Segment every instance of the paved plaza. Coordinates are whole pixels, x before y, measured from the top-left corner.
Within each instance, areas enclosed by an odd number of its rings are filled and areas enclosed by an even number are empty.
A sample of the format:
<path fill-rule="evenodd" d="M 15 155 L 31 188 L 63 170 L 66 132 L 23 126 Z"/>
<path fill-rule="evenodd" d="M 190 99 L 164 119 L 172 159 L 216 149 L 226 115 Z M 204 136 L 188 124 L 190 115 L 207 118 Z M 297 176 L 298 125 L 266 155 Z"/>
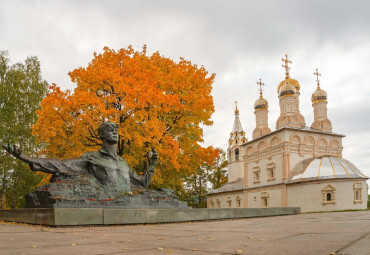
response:
<path fill-rule="evenodd" d="M 60 227 L 56 228 L 21 224 L 0 222 L 0 254 L 140 254 L 247 254 L 343 254 L 352 254 L 356 255 L 370 254 L 370 211 L 318 213 L 285 216 L 267 217 L 231 220 L 169 224 L 91 227 Z"/>

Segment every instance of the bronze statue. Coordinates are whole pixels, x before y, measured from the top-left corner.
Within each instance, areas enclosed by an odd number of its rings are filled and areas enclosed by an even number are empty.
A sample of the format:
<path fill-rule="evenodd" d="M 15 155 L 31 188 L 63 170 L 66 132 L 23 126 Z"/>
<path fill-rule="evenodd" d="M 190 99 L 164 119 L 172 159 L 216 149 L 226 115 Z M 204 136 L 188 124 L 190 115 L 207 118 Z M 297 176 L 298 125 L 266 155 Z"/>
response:
<path fill-rule="evenodd" d="M 187 207 L 186 203 L 178 200 L 173 191 L 168 189 L 150 190 L 147 189 L 154 173 L 154 167 L 158 159 L 157 152 L 152 148 L 148 155 L 148 165 L 144 174 L 140 176 L 133 171 L 125 160 L 117 154 L 117 144 L 119 139 L 118 130 L 118 124 L 111 122 L 103 122 L 98 129 L 98 133 L 103 143 L 102 147 L 98 151 L 86 152 L 80 158 L 66 159 L 38 158 L 23 156 L 21 150 L 15 146 L 9 145 L 2 145 L 4 149 L 15 157 L 29 164 L 32 171 L 40 171 L 53 174 L 49 183 L 38 188 L 39 189 L 26 195 L 26 208 L 84 208 L 88 207 L 99 208 L 103 207 L 114 208 L 170 208 Z"/>
<path fill-rule="evenodd" d="M 154 173 L 154 167 L 157 161 L 157 152 L 152 148 L 148 155 L 148 166 L 143 176 L 137 175 L 130 167 L 126 160 L 125 160 L 117 154 L 117 145 L 119 137 L 118 132 L 118 124 L 109 121 L 101 124 L 98 129 L 98 133 L 102 142 L 103 142 L 102 148 L 97 151 L 87 152 L 78 158 L 58 160 L 60 159 L 38 158 L 27 157 L 22 155 L 22 151 L 15 146 L 10 145 L 6 146 L 3 145 L 4 149 L 15 157 L 29 164 L 32 171 L 40 171 L 48 173 L 59 173 L 68 174 L 72 173 L 85 174 L 89 174 L 95 177 L 101 184 L 111 188 L 128 187 L 132 185 L 137 187 L 146 188 L 149 186 L 152 177 Z"/>

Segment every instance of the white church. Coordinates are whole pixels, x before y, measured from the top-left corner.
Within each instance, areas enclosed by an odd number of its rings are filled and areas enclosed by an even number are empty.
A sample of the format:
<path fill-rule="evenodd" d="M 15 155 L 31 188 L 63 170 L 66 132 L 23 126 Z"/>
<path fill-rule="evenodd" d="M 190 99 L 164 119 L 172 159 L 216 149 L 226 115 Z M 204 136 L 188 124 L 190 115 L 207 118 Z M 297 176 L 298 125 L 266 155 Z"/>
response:
<path fill-rule="evenodd" d="M 257 82 L 260 86 L 260 96 L 254 104 L 254 111 L 256 118 L 256 127 L 253 132 L 251 142 L 246 138 L 239 117 L 239 111 L 236 106 L 234 124 L 228 144 L 228 178 L 229 182 L 218 189 L 211 191 L 207 196 L 207 208 L 239 208 L 290 207 L 300 207 L 302 212 L 327 211 L 367 208 L 368 188 L 366 182 L 368 178 L 352 163 L 342 157 L 342 141 L 343 135 L 332 132 L 332 125 L 327 116 L 327 94 L 320 86 L 318 70 L 314 73 L 317 77 L 317 88 L 312 95 L 312 103 L 314 115 L 314 121 L 310 127 L 306 126 L 305 119 L 299 109 L 300 85 L 298 81 L 290 77 L 288 64 L 291 63 L 287 56 L 283 59 L 286 77 L 277 87 L 280 109 L 280 115 L 276 122 L 276 130 L 272 132 L 268 125 L 268 103 L 262 94 L 262 81 Z"/>

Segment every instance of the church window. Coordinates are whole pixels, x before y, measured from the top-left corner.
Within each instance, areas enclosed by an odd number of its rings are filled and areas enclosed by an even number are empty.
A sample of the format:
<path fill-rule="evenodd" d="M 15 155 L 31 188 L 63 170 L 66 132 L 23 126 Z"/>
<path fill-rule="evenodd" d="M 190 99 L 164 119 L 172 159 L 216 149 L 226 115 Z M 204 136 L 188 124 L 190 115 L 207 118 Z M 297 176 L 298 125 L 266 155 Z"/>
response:
<path fill-rule="evenodd" d="M 237 207 L 241 207 L 241 201 L 242 199 L 238 196 L 237 195 L 236 202 Z"/>
<path fill-rule="evenodd" d="M 218 208 L 221 208 L 221 202 L 218 198 L 216 201 L 216 202 L 218 206 Z"/>
<path fill-rule="evenodd" d="M 268 199 L 266 198 L 262 198 L 262 203 L 263 203 L 262 207 L 268 207 Z"/>
<path fill-rule="evenodd" d="M 327 185 L 326 187 L 322 189 L 323 199 L 323 204 L 334 204 L 336 203 L 335 199 L 335 195 L 336 189 L 331 185 Z"/>
<path fill-rule="evenodd" d="M 326 196 L 327 194 L 327 201 L 331 201 L 331 193 L 327 193 Z"/>
<path fill-rule="evenodd" d="M 354 188 L 354 203 L 362 203 L 362 183 L 361 183 L 358 182 L 353 184 Z"/>
<path fill-rule="evenodd" d="M 258 166 L 256 167 L 254 167 L 253 170 L 253 182 L 255 183 L 259 183 L 260 181 L 260 167 Z"/>
<path fill-rule="evenodd" d="M 230 197 L 228 197 L 227 203 L 229 208 L 231 208 L 232 204 L 232 201 Z"/>
<path fill-rule="evenodd" d="M 268 180 L 275 180 L 275 163 L 273 162 L 268 164 L 267 165 L 267 170 Z"/>
<path fill-rule="evenodd" d="M 262 192 L 261 195 L 262 207 L 268 207 L 269 205 L 269 200 L 268 202 L 269 194 L 268 192 Z"/>
<path fill-rule="evenodd" d="M 212 198 L 210 202 L 211 208 L 214 208 L 214 202 Z"/>
<path fill-rule="evenodd" d="M 235 150 L 235 160 L 238 161 L 239 159 L 239 150 L 237 147 Z"/>

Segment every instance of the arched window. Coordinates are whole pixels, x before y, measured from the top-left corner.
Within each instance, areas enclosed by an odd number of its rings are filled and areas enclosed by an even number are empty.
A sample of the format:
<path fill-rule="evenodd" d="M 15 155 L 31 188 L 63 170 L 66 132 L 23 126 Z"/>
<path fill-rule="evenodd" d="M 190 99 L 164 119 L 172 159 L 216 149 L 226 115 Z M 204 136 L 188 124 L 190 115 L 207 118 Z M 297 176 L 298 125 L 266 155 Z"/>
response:
<path fill-rule="evenodd" d="M 275 168 L 276 164 L 273 162 L 269 163 L 268 162 L 266 169 L 267 167 L 267 173 L 268 179 L 267 179 L 268 181 L 273 180 L 275 180 Z"/>
<path fill-rule="evenodd" d="M 327 199 L 325 200 L 330 201 L 331 201 L 331 193 L 327 193 Z"/>
<path fill-rule="evenodd" d="M 269 193 L 267 192 L 263 192 L 261 193 L 262 207 L 268 207 L 269 205 L 268 201 L 269 195 Z"/>
<path fill-rule="evenodd" d="M 336 203 L 335 198 L 336 188 L 333 186 L 329 184 L 324 188 L 322 189 L 323 199 L 323 204 L 334 204 Z"/>
<path fill-rule="evenodd" d="M 238 196 L 237 195 L 236 202 L 237 207 L 241 207 L 241 201 L 242 199 Z"/>
<path fill-rule="evenodd" d="M 221 208 L 221 202 L 217 197 L 216 203 L 217 201 L 218 208 Z"/>
<path fill-rule="evenodd" d="M 354 190 L 354 203 L 362 203 L 362 183 L 358 182 L 357 182 L 353 184 Z"/>
<path fill-rule="evenodd" d="M 239 159 L 239 150 L 237 147 L 235 150 L 235 160 L 238 161 Z"/>
<path fill-rule="evenodd" d="M 260 181 L 260 167 L 258 166 L 254 167 L 253 168 L 253 183 L 259 183 Z"/>
<path fill-rule="evenodd" d="M 227 204 L 230 209 L 232 206 L 232 200 L 229 196 L 227 199 Z"/>

